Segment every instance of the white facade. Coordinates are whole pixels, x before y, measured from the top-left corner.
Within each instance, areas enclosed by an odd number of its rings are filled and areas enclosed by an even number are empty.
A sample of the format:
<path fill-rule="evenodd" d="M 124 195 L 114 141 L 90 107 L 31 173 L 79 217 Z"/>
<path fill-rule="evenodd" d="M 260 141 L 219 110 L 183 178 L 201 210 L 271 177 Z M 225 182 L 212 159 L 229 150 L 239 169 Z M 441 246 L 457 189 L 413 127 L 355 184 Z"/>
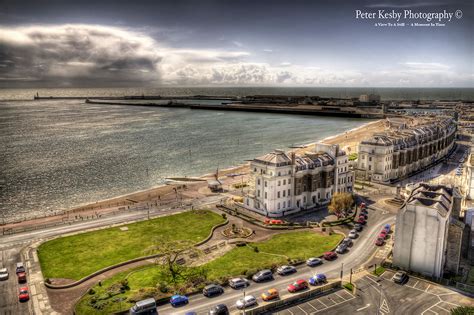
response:
<path fill-rule="evenodd" d="M 397 215 L 396 222 L 395 240 L 393 251 L 393 263 L 400 268 L 413 271 L 418 272 L 424 275 L 438 278 L 442 276 L 446 261 L 446 254 L 448 243 L 448 234 L 450 218 L 454 203 L 453 198 L 456 193 L 454 189 L 441 186 L 432 186 L 425 184 L 418 184 L 413 190 L 405 203 Z"/>
<path fill-rule="evenodd" d="M 414 128 L 394 130 L 387 132 L 375 135 L 371 138 L 363 141 L 359 144 L 358 161 L 357 171 L 359 176 L 371 181 L 388 183 L 408 176 L 412 173 L 426 167 L 447 155 L 453 147 L 455 140 L 456 126 L 452 118 L 444 118 L 446 119 L 431 121 L 423 125 L 419 125 Z"/>
<path fill-rule="evenodd" d="M 474 200 L 474 153 L 471 153 L 469 157 L 467 158 L 469 159 L 467 163 L 466 162 L 467 168 L 466 177 L 467 175 L 466 184 L 466 191 L 467 199 Z"/>
<path fill-rule="evenodd" d="M 300 156 L 285 153 L 284 151 L 278 150 L 253 160 L 250 164 L 253 185 L 252 189 L 244 198 L 244 207 L 270 217 L 278 217 L 328 203 L 335 192 L 351 192 L 354 179 L 353 172 L 349 170 L 348 156 L 336 145 L 317 144 L 314 152 L 308 152 Z"/>

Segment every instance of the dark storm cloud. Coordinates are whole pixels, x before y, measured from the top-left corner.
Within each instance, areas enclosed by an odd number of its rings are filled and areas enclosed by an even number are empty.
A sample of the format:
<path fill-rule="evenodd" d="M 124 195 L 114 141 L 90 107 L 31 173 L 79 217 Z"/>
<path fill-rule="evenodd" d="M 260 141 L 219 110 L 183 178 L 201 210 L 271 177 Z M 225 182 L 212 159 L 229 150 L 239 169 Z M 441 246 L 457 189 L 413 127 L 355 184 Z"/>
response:
<path fill-rule="evenodd" d="M 134 83 L 158 82 L 160 80 L 159 65 L 162 57 L 158 54 L 159 49 L 153 41 L 146 37 L 116 28 L 90 25 L 61 25 L 63 26 L 45 27 L 41 26 L 0 29 L 0 79 L 4 81 L 37 82 L 42 85 L 55 84 L 59 82 L 63 85 L 91 85 L 127 82 Z"/>

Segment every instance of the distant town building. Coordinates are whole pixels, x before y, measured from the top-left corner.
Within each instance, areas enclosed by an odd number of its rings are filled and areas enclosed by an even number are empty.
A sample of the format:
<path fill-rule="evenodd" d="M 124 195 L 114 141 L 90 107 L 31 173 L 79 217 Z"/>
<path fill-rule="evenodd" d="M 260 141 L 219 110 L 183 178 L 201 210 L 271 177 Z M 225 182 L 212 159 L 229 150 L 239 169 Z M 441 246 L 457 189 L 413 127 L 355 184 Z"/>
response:
<path fill-rule="evenodd" d="M 430 277 L 441 278 L 446 272 L 458 274 L 461 256 L 461 247 L 464 224 L 459 219 L 462 198 L 457 188 L 453 188 L 439 185 L 434 186 L 422 183 L 416 185 L 410 192 L 404 204 L 398 213 L 396 219 L 395 241 L 393 251 L 393 263 L 400 268 L 417 272 Z"/>
<path fill-rule="evenodd" d="M 381 101 L 380 95 L 370 94 L 362 94 L 364 95 L 360 95 L 359 100 L 362 103 L 377 103 Z"/>
<path fill-rule="evenodd" d="M 398 128 L 390 128 L 389 131 L 377 134 L 370 138 L 362 141 L 359 145 L 358 150 L 358 155 L 357 176 L 370 181 L 388 183 L 407 177 L 414 172 L 422 169 L 445 157 L 451 150 L 454 145 L 457 127 L 452 118 L 444 118 L 440 119 L 435 119 L 420 125 L 407 129 L 405 125 Z"/>
<path fill-rule="evenodd" d="M 263 156 L 254 159 L 250 164 L 253 187 L 244 198 L 244 207 L 269 217 L 278 217 L 328 203 L 335 192 L 352 192 L 354 174 L 349 168 L 348 155 L 336 145 L 317 144 L 313 152 L 307 152 L 303 155 L 289 154 L 280 150 L 276 150 Z"/>

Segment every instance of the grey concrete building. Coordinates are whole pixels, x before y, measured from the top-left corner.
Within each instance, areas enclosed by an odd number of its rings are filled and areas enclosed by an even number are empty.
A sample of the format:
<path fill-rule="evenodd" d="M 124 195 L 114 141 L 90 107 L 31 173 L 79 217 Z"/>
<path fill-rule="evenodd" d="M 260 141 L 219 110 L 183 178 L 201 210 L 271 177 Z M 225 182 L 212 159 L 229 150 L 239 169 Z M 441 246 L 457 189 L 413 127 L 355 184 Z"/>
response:
<path fill-rule="evenodd" d="M 415 186 L 410 192 L 404 204 L 397 215 L 395 238 L 393 253 L 393 263 L 403 269 L 417 272 L 430 277 L 441 278 L 445 272 L 458 274 L 461 255 L 461 247 L 464 224 L 459 219 L 461 203 L 461 196 L 458 189 L 439 185 L 434 186 L 422 183 Z"/>

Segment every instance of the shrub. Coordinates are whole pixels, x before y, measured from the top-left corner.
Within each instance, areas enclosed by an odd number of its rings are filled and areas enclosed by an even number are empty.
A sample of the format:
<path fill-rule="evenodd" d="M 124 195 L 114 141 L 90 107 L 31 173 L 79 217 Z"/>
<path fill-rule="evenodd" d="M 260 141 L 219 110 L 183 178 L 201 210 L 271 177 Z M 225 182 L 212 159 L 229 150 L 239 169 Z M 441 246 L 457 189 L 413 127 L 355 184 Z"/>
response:
<path fill-rule="evenodd" d="M 226 213 L 223 213 L 221 214 L 223 219 L 226 220 L 227 218 L 227 217 Z"/>
<path fill-rule="evenodd" d="M 254 247 L 254 252 L 258 253 L 259 252 L 259 248 L 258 247 Z"/>
<path fill-rule="evenodd" d="M 92 287 L 90 290 L 89 288 L 88 294 L 90 295 L 94 295 L 96 293 L 94 289 Z"/>
<path fill-rule="evenodd" d="M 144 299 L 153 297 L 154 298 L 161 297 L 162 295 L 156 288 L 146 287 L 147 288 L 142 288 L 137 292 L 132 295 L 128 298 L 128 302 L 135 303 Z"/>

